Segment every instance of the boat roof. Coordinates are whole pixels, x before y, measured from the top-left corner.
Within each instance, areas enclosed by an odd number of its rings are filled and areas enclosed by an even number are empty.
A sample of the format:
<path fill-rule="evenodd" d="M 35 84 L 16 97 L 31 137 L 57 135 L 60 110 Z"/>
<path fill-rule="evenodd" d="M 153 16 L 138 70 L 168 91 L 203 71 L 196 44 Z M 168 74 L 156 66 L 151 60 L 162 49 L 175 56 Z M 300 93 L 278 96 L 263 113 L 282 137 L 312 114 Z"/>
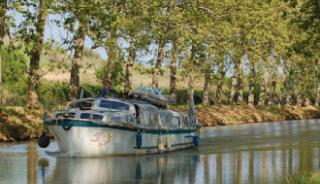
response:
<path fill-rule="evenodd" d="M 134 105 L 153 106 L 151 107 L 160 108 L 146 101 L 134 99 L 127 99 L 117 98 L 109 97 L 111 98 L 98 97 L 94 98 L 96 97 L 87 97 L 89 98 L 84 98 L 73 100 L 74 101 L 69 101 L 67 104 L 79 102 L 86 101 L 90 101 L 103 100 L 101 99 L 106 100 L 117 101 L 126 103 Z M 163 107 L 162 109 L 164 109 Z"/>

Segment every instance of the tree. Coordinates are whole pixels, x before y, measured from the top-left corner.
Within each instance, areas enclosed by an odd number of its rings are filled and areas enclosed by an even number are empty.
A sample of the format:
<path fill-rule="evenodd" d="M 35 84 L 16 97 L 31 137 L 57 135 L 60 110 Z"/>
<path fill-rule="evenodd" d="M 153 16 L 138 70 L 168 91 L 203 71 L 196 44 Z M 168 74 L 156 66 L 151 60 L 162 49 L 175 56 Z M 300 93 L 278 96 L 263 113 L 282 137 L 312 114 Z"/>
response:
<path fill-rule="evenodd" d="M 121 24 L 119 24 L 120 33 L 121 37 L 125 38 L 129 44 L 129 46 L 126 51 L 128 54 L 125 69 L 124 93 L 125 98 L 131 93 L 132 89 L 132 71 L 136 58 L 137 50 L 141 48 L 145 48 L 149 41 L 146 32 L 147 27 L 148 29 L 148 24 L 146 24 L 148 21 L 148 2 L 144 1 L 145 0 L 139 1 L 129 0 L 119 4 L 120 8 L 119 19 L 118 19 Z"/>
<path fill-rule="evenodd" d="M 55 9 L 55 13 L 63 15 L 64 19 L 57 21 L 60 26 L 64 26 L 64 28 L 68 30 L 71 36 L 64 38 L 64 44 L 67 44 L 70 51 L 72 51 L 73 55 L 71 62 L 70 81 L 69 80 L 70 87 L 70 91 L 69 98 L 74 99 L 79 95 L 80 89 L 80 70 L 82 66 L 81 61 L 83 56 L 83 52 L 85 47 L 85 39 L 88 35 L 90 31 L 90 28 L 93 28 L 98 15 L 104 10 L 103 8 L 107 1 L 101 0 L 102 1 L 88 0 L 68 0 L 66 1 L 61 1 Z"/>
<path fill-rule="evenodd" d="M 42 52 L 44 32 L 46 21 L 48 9 L 49 1 L 43 0 L 37 1 L 26 1 L 22 4 L 24 8 L 22 12 L 25 18 L 24 22 L 20 26 L 20 33 L 26 45 L 25 47 L 27 53 L 30 58 L 30 61 L 28 73 L 28 80 L 27 101 L 27 105 L 31 110 L 40 106 L 39 99 L 39 89 L 41 73 L 40 66 L 40 57 Z M 35 8 L 36 9 L 33 11 L 29 9 Z"/>
<path fill-rule="evenodd" d="M 293 6 L 297 11 L 293 12 L 299 16 L 295 16 L 292 22 L 298 25 L 301 30 L 305 33 L 305 38 L 296 43 L 296 52 L 302 53 L 306 59 L 311 60 L 315 69 L 315 72 L 313 77 L 315 85 L 315 101 L 318 108 L 320 104 L 320 40 L 320 2 L 316 0 L 306 0 L 300 2 L 294 3 Z"/>
<path fill-rule="evenodd" d="M 203 93 L 202 104 L 206 106 L 208 106 L 210 104 L 209 99 L 209 91 L 211 87 L 211 82 L 212 74 L 211 70 L 212 70 L 211 66 L 210 61 L 208 61 L 203 64 L 204 68 L 202 71 L 203 71 L 204 75 L 204 82 Z M 211 59 L 209 55 L 208 60 L 210 60 Z"/>
<path fill-rule="evenodd" d="M 61 22 L 66 29 L 72 33 L 73 33 L 73 37 L 69 40 L 69 38 L 65 38 L 65 43 L 71 44 L 70 45 L 69 49 L 73 51 L 73 57 L 71 61 L 71 71 L 69 85 L 70 83 L 70 92 L 69 97 L 74 100 L 78 96 L 80 89 L 80 73 L 81 63 L 84 47 L 85 41 L 85 37 L 87 33 L 90 16 L 90 12 L 94 11 L 97 4 L 95 2 L 97 1 L 71 0 L 67 1 L 61 3 L 57 8 L 57 12 L 61 13 L 66 16 L 62 22 Z"/>
<path fill-rule="evenodd" d="M 113 84 L 112 76 L 114 65 L 118 59 L 120 49 L 117 43 L 119 35 L 119 26 L 120 22 L 118 20 L 118 14 L 121 13 L 119 6 L 121 5 L 120 2 L 112 1 L 108 1 L 102 4 L 103 8 L 98 8 L 93 14 L 94 17 L 90 26 L 89 35 L 94 42 L 94 48 L 98 47 L 102 47 L 107 51 L 108 57 L 106 63 L 104 67 L 104 74 L 102 82 L 104 88 L 110 89 Z"/>
<path fill-rule="evenodd" d="M 286 49 L 289 44 L 289 39 L 287 39 L 286 35 L 289 29 L 287 29 L 288 25 L 288 21 L 282 17 L 284 13 L 283 11 L 286 7 L 285 3 L 281 1 L 263 2 L 255 3 L 247 1 L 244 1 L 238 4 L 239 11 L 234 20 L 236 20 L 235 24 L 238 30 L 234 37 L 232 52 L 234 63 L 234 71 L 232 81 L 231 102 L 236 102 L 236 98 L 240 103 L 242 100 L 243 81 L 242 68 L 244 63 L 247 59 L 249 64 L 246 68 L 249 68 L 249 97 L 248 101 L 250 106 L 254 106 L 256 104 L 254 95 L 257 90 L 255 85 L 258 77 L 256 69 L 257 64 L 261 61 L 268 61 L 264 57 L 282 53 L 286 52 Z"/>
<path fill-rule="evenodd" d="M 152 80 L 152 87 L 157 88 L 159 87 L 159 77 L 161 74 L 161 67 L 164 59 L 165 53 L 165 47 L 169 39 L 170 31 L 172 27 L 171 16 L 174 16 L 174 13 L 172 13 L 174 6 L 175 6 L 173 1 L 171 0 L 161 0 L 157 1 L 153 1 L 151 5 L 151 7 L 152 11 L 149 11 L 150 20 L 151 24 L 150 26 L 151 32 L 151 36 L 155 43 L 158 45 L 156 61 L 153 71 Z"/>
<path fill-rule="evenodd" d="M 231 94 L 230 99 L 230 103 L 234 104 L 235 103 L 242 103 L 243 99 L 243 86 L 242 75 L 242 60 L 243 52 L 240 52 L 240 54 L 237 54 L 233 53 L 233 57 L 232 58 L 234 66 L 233 70 L 232 81 Z"/>
<path fill-rule="evenodd" d="M 199 73 L 200 69 L 199 65 L 200 65 L 205 61 L 207 57 L 204 53 L 205 48 L 204 43 L 205 38 L 207 34 L 206 29 L 206 23 L 208 23 L 208 19 L 205 18 L 207 12 L 201 10 L 201 7 L 208 7 L 204 2 L 196 1 L 186 1 L 181 4 L 183 17 L 183 22 L 185 31 L 184 40 L 186 50 L 187 58 L 184 64 L 185 75 L 187 79 L 188 83 L 188 95 L 189 113 L 189 117 L 195 124 L 196 113 L 194 99 L 194 90 L 195 80 L 200 76 L 196 75 Z"/>
<path fill-rule="evenodd" d="M 177 62 L 178 50 L 177 45 L 178 45 L 177 41 L 173 41 L 172 44 L 171 54 L 170 63 L 170 95 L 176 95 L 176 91 L 177 75 Z"/>
<path fill-rule="evenodd" d="M 75 99 L 78 95 L 79 94 L 80 82 L 80 75 L 79 73 L 81 64 L 80 63 L 81 61 L 84 48 L 85 36 L 87 30 L 86 29 L 86 23 L 87 21 L 85 17 L 79 17 L 79 25 L 78 29 L 75 34 L 74 40 L 74 44 L 73 49 L 74 47 L 74 53 L 72 61 L 72 65 L 70 79 L 70 97 L 71 99 Z"/>
<path fill-rule="evenodd" d="M 218 63 L 217 80 L 217 84 L 215 94 L 215 98 L 214 102 L 217 104 L 221 104 L 222 100 L 222 97 L 223 85 L 226 72 L 226 66 L 225 55 L 220 55 L 219 58 L 220 58 Z"/>
<path fill-rule="evenodd" d="M 0 2 L 0 25 L 3 25 L 0 28 L 0 53 L 4 45 L 4 40 L 3 40 L 6 34 L 6 17 L 7 5 L 7 1 L 5 0 Z M 3 102 L 3 92 L 2 75 L 2 57 L 0 54 L 0 106 Z"/>
<path fill-rule="evenodd" d="M 183 25 L 182 9 L 179 5 L 175 0 L 169 0 L 168 5 L 168 15 L 166 35 L 168 40 L 167 41 L 172 44 L 170 55 L 171 53 L 170 60 L 170 94 L 174 96 L 176 96 L 177 84 L 177 69 L 179 54 L 181 51 L 182 42 L 183 38 Z"/>

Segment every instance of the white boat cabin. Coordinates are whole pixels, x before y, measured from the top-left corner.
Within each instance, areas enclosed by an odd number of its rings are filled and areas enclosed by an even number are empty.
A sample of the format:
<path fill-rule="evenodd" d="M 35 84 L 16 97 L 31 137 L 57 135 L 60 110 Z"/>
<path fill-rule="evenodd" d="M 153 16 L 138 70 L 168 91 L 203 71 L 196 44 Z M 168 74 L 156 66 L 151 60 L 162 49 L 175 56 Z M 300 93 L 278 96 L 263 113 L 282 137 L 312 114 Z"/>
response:
<path fill-rule="evenodd" d="M 85 98 L 83 99 L 76 100 L 68 103 L 64 111 L 59 111 L 54 113 L 53 119 L 77 119 L 83 121 L 93 121 L 96 123 L 105 124 L 116 123 L 120 123 L 124 125 L 130 125 L 138 127 L 147 128 L 190 128 L 194 128 L 197 126 L 189 121 L 188 115 L 185 113 L 176 112 L 171 110 L 160 108 L 146 102 L 137 100 L 122 100 L 111 98 Z"/>

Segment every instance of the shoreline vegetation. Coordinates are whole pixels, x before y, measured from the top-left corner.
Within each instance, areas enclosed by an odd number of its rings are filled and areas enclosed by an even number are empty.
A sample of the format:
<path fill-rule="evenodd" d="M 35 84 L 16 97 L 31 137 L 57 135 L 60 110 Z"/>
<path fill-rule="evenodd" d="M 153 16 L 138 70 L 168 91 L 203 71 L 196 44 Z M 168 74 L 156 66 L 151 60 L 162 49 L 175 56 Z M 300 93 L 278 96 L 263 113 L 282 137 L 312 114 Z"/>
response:
<path fill-rule="evenodd" d="M 314 172 L 316 173 L 312 173 L 308 175 L 301 175 L 291 176 L 286 178 L 281 182 L 278 183 L 287 184 L 316 184 L 320 183 L 320 172 Z"/>
<path fill-rule="evenodd" d="M 269 122 L 289 120 L 315 119 L 320 117 L 320 109 L 313 107 L 315 106 L 299 107 L 294 107 L 286 108 L 278 106 L 274 106 L 250 108 L 246 105 L 216 105 L 208 106 L 198 105 L 197 108 L 198 117 L 199 121 L 203 127 L 225 126 L 254 123 L 265 122 Z M 38 138 L 42 134 L 43 130 L 42 117 L 43 119 L 44 110 L 30 110 L 24 107 L 10 106 L 4 106 L 0 108 L 0 131 L 0 142 L 9 142 L 24 141 Z M 172 106 L 171 109 L 181 111 L 185 111 L 188 106 Z"/>

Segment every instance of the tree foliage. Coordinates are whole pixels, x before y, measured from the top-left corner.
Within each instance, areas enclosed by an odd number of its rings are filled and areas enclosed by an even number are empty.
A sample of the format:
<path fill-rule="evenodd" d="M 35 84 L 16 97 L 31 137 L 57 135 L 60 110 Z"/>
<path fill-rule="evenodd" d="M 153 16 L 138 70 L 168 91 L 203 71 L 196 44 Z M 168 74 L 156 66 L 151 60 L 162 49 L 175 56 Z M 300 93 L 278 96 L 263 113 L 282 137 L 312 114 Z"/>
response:
<path fill-rule="evenodd" d="M 270 1 L 198 0 L 188 0 L 182 1 L 168 0 L 140 1 L 128 0 L 124 1 L 108 0 L 97 1 L 93 0 L 67 0 L 54 3 L 48 2 L 46 6 L 50 15 L 58 15 L 55 21 L 57 25 L 66 29 L 68 34 L 64 38 L 62 45 L 68 49 L 73 58 L 71 62 L 70 97 L 76 96 L 80 86 L 80 70 L 83 66 L 81 60 L 86 41 L 89 37 L 93 44 L 92 48 L 102 47 L 107 52 L 108 58 L 104 67 L 97 72 L 97 76 L 102 82 L 104 87 L 124 88 L 124 92 L 127 96 L 133 89 L 132 81 L 133 67 L 140 53 L 153 53 L 155 63 L 153 70 L 152 87 L 159 87 L 159 77 L 163 72 L 165 61 L 170 61 L 171 94 L 175 93 L 178 62 L 182 79 L 188 82 L 189 97 L 191 101 L 196 80 L 204 78 L 204 104 L 221 103 L 223 98 L 230 100 L 224 102 L 237 103 L 248 102 L 249 105 L 281 104 L 288 105 L 310 101 L 320 105 L 320 6 L 317 0 L 286 1 L 274 0 Z M 23 1 L 8 1 L 11 8 L 23 15 L 23 19 L 20 23 L 14 22 L 5 26 L 11 30 L 13 37 L 22 42 L 26 54 L 31 57 L 37 43 L 37 24 L 40 20 L 38 11 L 41 0 L 27 0 Z M 212 90 L 212 84 L 216 84 L 216 90 Z M 150 50 L 151 46 L 156 47 L 156 51 Z M 248 91 L 248 95 L 244 95 L 244 91 Z M 3 37 L 3 29 L 0 36 Z M 224 81 L 229 81 L 229 85 Z"/>

